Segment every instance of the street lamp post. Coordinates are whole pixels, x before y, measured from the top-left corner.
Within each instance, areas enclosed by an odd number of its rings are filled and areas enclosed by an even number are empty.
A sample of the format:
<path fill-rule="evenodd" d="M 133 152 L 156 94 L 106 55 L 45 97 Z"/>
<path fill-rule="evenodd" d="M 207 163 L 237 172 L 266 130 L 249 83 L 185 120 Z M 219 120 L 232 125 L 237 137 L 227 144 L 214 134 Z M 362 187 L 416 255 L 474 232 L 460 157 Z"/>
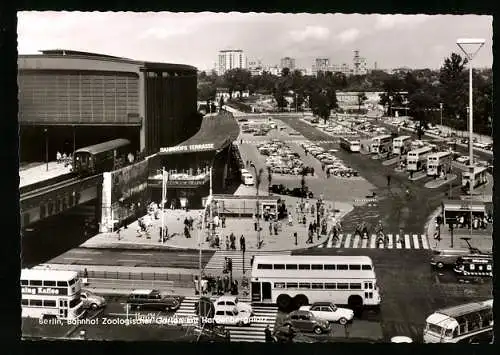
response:
<path fill-rule="evenodd" d="M 257 225 L 257 247 L 259 250 L 261 246 L 260 215 L 259 193 L 259 188 L 261 176 L 260 175 L 261 171 L 258 172 L 256 167 L 254 163 L 251 163 L 251 165 L 254 169 L 255 173 L 256 185 L 256 191 L 257 203 L 256 201 L 257 207 L 256 217 Z"/>
<path fill-rule="evenodd" d="M 164 243 L 165 241 L 166 234 L 165 227 L 165 209 L 167 190 L 168 173 L 166 171 L 164 167 L 162 169 L 162 194 L 161 207 L 162 211 L 161 222 L 161 242 Z"/>
<path fill-rule="evenodd" d="M 443 127 L 443 103 L 440 103 L 440 120 L 441 130 Z"/>
<path fill-rule="evenodd" d="M 44 129 L 45 141 L 45 153 L 46 167 L 46 171 L 50 170 L 49 169 L 49 165 L 48 150 L 48 132 L 47 128 Z"/>
<path fill-rule="evenodd" d="M 473 153 L 473 100 L 472 93 L 473 95 L 472 80 L 472 61 L 473 59 L 485 43 L 485 39 L 457 39 L 456 43 L 460 49 L 464 52 L 469 62 L 469 181 L 470 203 L 471 203 L 470 210 L 470 235 L 472 235 L 472 199 L 474 186 L 473 185 L 474 166 Z"/>

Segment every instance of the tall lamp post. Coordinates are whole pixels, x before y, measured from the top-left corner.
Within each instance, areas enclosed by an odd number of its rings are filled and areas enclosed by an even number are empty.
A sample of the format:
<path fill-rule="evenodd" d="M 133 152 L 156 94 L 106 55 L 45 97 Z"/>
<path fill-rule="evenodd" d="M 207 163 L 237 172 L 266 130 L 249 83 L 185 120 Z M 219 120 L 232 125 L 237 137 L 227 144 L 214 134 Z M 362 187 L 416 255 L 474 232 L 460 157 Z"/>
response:
<path fill-rule="evenodd" d="M 261 244 L 260 217 L 260 212 L 259 193 L 259 189 L 261 180 L 261 176 L 263 171 L 262 167 L 258 172 L 257 169 L 254 163 L 251 163 L 251 167 L 253 167 L 255 172 L 256 187 L 257 205 L 257 211 L 256 215 L 257 225 L 257 248 L 259 249 L 261 248 Z"/>
<path fill-rule="evenodd" d="M 474 186 L 473 185 L 474 166 L 473 153 L 473 100 L 472 93 L 473 95 L 472 80 L 472 67 L 473 69 L 472 61 L 473 59 L 485 43 L 485 39 L 467 39 L 461 38 L 456 41 L 459 48 L 463 51 L 469 62 L 469 132 L 469 180 L 470 204 L 470 235 L 472 235 L 472 198 Z"/>
<path fill-rule="evenodd" d="M 161 222 L 161 242 L 164 243 L 165 241 L 166 234 L 165 225 L 165 206 L 167 198 L 167 191 L 168 173 L 163 166 L 162 171 L 162 194 L 161 207 L 162 211 Z"/>

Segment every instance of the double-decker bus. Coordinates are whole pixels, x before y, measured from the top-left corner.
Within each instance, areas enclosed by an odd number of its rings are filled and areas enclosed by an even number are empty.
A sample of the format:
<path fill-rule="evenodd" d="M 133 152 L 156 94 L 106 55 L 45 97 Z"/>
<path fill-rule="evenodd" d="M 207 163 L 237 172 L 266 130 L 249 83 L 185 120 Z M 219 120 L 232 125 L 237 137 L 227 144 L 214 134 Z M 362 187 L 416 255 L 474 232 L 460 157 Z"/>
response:
<path fill-rule="evenodd" d="M 358 139 L 352 138 L 341 137 L 340 140 L 340 147 L 344 149 L 349 152 L 360 152 L 360 142 Z"/>
<path fill-rule="evenodd" d="M 393 139 L 392 145 L 393 149 L 393 154 L 402 155 L 406 154 L 410 149 L 411 151 L 411 144 L 412 140 L 411 136 L 403 135 L 404 136 L 399 136 Z"/>
<path fill-rule="evenodd" d="M 426 146 L 410 151 L 407 155 L 407 171 L 412 171 L 414 172 L 422 170 L 426 168 L 428 154 L 429 156 L 432 152 L 432 148 L 428 146 Z"/>
<path fill-rule="evenodd" d="M 440 152 L 429 154 L 427 158 L 427 176 L 439 176 L 443 172 L 447 172 L 451 166 L 452 158 L 452 152 L 449 151 L 445 152 Z"/>
<path fill-rule="evenodd" d="M 280 309 L 285 310 L 316 302 L 327 301 L 342 305 L 346 305 L 359 311 L 362 307 L 379 307 L 381 300 L 375 272 L 371 258 L 364 256 L 339 256 L 295 255 L 291 256 L 277 255 L 267 255 L 265 256 L 255 256 L 252 266 L 251 279 L 251 296 L 253 302 L 277 304 Z"/>
<path fill-rule="evenodd" d="M 22 317 L 37 318 L 53 318 L 61 320 L 69 320 L 78 319 L 82 317 L 84 313 L 83 303 L 80 298 L 81 286 L 81 280 L 76 271 L 49 270 L 47 269 L 22 269 L 20 278 L 21 292 Z"/>
<path fill-rule="evenodd" d="M 379 154 L 386 153 L 390 151 L 391 151 L 392 141 L 392 136 L 390 135 L 381 135 L 372 138 L 371 149 L 371 153 L 375 154 Z"/>
<path fill-rule="evenodd" d="M 476 255 L 472 255 L 462 256 L 458 258 L 455 264 L 454 269 L 455 273 L 467 277 L 493 277 L 493 256 L 488 254 L 478 254 Z"/>
<path fill-rule="evenodd" d="M 482 302 L 474 302 L 439 310 L 430 315 L 426 320 L 426 325 L 423 334 L 424 343 L 474 343 L 475 339 L 484 338 L 480 336 L 490 333 L 492 340 L 493 320 L 493 299 Z"/>
<path fill-rule="evenodd" d="M 472 175 L 470 171 L 462 171 L 462 186 L 465 187 L 469 182 L 469 186 L 470 188 L 471 181 L 474 188 L 487 182 L 487 167 L 481 166 L 474 166 L 474 169 L 472 173 Z"/>

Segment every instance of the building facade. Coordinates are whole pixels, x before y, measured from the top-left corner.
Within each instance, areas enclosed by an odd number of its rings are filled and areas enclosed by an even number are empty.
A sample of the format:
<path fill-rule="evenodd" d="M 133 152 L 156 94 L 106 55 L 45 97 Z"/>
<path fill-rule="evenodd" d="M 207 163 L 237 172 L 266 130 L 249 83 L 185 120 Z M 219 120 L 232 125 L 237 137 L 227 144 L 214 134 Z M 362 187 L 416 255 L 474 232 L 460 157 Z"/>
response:
<path fill-rule="evenodd" d="M 330 67 L 330 62 L 329 58 L 316 58 L 314 62 L 312 70 L 313 74 L 313 75 L 317 75 L 320 71 L 324 72 L 329 71 Z"/>
<path fill-rule="evenodd" d="M 287 57 L 283 57 L 280 62 L 280 66 L 282 69 L 285 68 L 289 68 L 291 72 L 292 71 L 295 70 L 296 66 L 295 65 L 295 59 L 293 58 Z"/>
<path fill-rule="evenodd" d="M 218 60 L 218 75 L 223 75 L 226 71 L 237 68 L 246 69 L 247 67 L 247 59 L 242 49 L 238 49 L 234 50 L 230 49 L 228 50 L 223 50 L 219 51 Z"/>
<path fill-rule="evenodd" d="M 264 71 L 264 67 L 261 61 L 262 60 L 256 59 L 254 60 L 249 60 L 248 63 L 248 69 L 250 72 L 252 76 L 257 75 L 262 75 L 263 71 Z"/>

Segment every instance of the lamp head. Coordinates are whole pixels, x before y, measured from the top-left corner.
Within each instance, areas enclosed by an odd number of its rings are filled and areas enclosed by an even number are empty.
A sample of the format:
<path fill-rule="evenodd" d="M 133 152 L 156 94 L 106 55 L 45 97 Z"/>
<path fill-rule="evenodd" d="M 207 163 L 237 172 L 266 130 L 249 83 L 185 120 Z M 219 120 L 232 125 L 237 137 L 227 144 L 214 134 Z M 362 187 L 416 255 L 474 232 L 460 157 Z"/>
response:
<path fill-rule="evenodd" d="M 459 45 L 463 44 L 464 45 L 468 45 L 475 44 L 482 45 L 485 43 L 485 39 L 473 38 L 461 38 L 457 39 L 456 43 Z"/>

